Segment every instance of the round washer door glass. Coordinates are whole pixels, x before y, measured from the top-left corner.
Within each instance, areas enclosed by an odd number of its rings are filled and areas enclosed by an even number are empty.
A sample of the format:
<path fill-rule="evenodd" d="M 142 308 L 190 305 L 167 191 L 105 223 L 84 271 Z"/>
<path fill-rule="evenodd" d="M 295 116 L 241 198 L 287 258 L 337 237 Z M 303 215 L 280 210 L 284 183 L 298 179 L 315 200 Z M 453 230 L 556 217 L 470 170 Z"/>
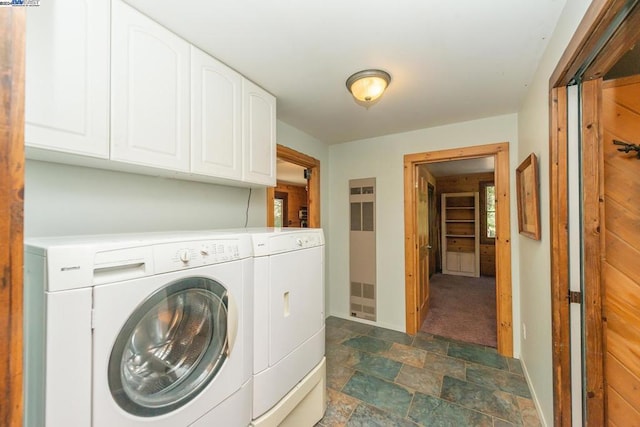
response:
<path fill-rule="evenodd" d="M 225 360 L 228 343 L 227 330 L 228 296 L 225 288 L 216 281 L 202 277 L 192 277 L 173 282 L 147 298 L 128 319 L 118 335 L 111 353 L 108 366 L 108 380 L 111 393 L 118 405 L 131 414 L 144 417 L 156 416 L 170 412 L 186 404 L 208 385 L 218 372 Z"/>

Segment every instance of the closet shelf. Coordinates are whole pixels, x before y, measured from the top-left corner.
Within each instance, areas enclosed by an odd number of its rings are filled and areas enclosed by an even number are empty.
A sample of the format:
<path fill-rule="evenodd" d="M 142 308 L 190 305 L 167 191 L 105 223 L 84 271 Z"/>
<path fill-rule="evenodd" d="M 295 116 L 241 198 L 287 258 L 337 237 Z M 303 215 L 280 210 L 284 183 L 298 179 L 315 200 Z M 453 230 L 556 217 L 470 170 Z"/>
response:
<path fill-rule="evenodd" d="M 442 272 L 446 274 L 461 275 L 479 277 L 480 265 L 479 255 L 480 251 L 479 242 L 479 192 L 461 192 L 459 193 L 443 193 L 441 197 L 442 245 Z"/>

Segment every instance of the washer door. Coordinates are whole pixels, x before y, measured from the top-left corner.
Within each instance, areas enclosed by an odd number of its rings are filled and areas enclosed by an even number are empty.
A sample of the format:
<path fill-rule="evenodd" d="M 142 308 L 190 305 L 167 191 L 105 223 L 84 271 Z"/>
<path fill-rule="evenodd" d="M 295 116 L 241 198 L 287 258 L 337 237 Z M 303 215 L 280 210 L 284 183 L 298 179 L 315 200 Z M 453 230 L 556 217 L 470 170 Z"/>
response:
<path fill-rule="evenodd" d="M 232 299 L 223 286 L 212 279 L 201 277 L 192 277 L 176 281 L 159 290 L 144 301 L 127 320 L 118 335 L 110 355 L 108 366 L 108 381 L 111 394 L 120 407 L 135 416 L 149 417 L 168 413 L 184 405 L 198 395 L 217 374 L 227 357 L 232 345 L 237 320 Z"/>

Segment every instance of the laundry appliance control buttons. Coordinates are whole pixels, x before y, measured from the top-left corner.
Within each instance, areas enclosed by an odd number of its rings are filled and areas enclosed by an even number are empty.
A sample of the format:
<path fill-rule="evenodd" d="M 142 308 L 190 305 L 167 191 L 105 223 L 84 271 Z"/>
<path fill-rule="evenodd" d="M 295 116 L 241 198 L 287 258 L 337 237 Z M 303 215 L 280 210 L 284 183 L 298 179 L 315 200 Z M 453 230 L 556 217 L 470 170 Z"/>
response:
<path fill-rule="evenodd" d="M 180 260 L 184 263 L 188 263 L 190 260 L 190 253 L 188 249 L 181 249 L 179 252 L 179 256 Z"/>

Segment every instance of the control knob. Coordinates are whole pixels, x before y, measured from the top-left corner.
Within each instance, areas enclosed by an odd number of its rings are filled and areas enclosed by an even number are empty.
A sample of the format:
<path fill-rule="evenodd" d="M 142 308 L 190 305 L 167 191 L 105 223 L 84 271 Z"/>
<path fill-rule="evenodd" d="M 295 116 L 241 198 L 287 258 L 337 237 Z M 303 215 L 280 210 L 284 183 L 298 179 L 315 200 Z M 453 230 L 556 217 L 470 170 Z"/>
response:
<path fill-rule="evenodd" d="M 188 263 L 190 260 L 190 254 L 188 249 L 183 249 L 179 251 L 179 256 L 180 260 L 184 263 Z"/>

